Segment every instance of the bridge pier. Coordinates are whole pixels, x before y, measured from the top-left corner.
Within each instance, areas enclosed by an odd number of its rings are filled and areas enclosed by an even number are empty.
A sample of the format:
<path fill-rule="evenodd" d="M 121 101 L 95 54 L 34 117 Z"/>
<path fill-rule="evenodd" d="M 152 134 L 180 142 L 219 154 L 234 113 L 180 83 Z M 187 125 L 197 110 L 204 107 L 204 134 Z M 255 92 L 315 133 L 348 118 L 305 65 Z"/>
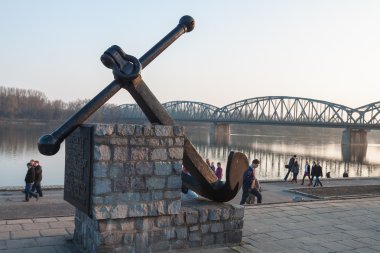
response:
<path fill-rule="evenodd" d="M 214 123 L 213 128 L 211 133 L 211 137 L 214 137 L 214 143 L 218 145 L 229 145 L 230 141 L 230 125 L 225 123 Z"/>
<path fill-rule="evenodd" d="M 341 148 L 342 152 L 343 161 L 346 162 L 362 162 L 365 160 L 366 156 L 368 142 L 367 139 L 367 134 L 368 130 L 362 129 L 345 129 L 342 134 Z"/>

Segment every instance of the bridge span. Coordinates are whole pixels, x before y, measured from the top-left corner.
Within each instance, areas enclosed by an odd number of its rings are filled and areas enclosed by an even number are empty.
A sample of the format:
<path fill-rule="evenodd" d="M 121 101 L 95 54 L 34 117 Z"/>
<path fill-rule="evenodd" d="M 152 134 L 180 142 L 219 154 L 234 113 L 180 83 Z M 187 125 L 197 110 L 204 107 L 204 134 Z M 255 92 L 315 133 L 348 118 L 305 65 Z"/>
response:
<path fill-rule="evenodd" d="M 347 106 L 321 100 L 298 97 L 282 96 L 268 96 L 266 97 L 259 97 L 238 101 L 222 107 L 217 107 L 206 103 L 190 101 L 175 101 L 164 103 L 163 106 L 172 117 L 177 121 L 210 122 L 217 124 L 231 124 L 235 123 L 298 126 L 325 127 L 368 130 L 373 129 L 380 129 L 380 101 L 362 106 L 357 108 L 351 108 Z M 145 119 L 145 116 L 136 104 L 125 104 L 119 106 L 121 117 L 124 119 Z"/>

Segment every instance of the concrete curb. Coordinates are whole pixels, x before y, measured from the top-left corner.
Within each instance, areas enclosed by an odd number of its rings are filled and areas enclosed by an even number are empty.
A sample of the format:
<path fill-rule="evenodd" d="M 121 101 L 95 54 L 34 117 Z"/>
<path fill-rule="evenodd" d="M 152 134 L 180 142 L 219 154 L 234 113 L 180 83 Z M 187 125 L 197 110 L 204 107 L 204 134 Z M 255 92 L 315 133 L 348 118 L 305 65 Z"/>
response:
<path fill-rule="evenodd" d="M 20 191 L 24 190 L 24 186 L 2 186 L 4 187 L 0 187 L 0 191 Z M 46 186 L 41 186 L 42 190 L 63 190 L 64 188 L 64 186 L 62 185 L 48 185 Z"/>
<path fill-rule="evenodd" d="M 323 181 L 338 181 L 342 180 L 344 181 L 363 180 L 376 180 L 376 179 L 380 180 L 380 177 L 352 177 L 350 178 L 323 178 Z M 22 191 L 24 188 L 24 186 L 0 186 L 0 191 Z M 62 190 L 64 189 L 64 185 L 43 185 L 42 188 L 44 190 Z M 286 181 L 277 179 L 270 180 L 260 180 L 260 183 L 282 183 Z"/>
<path fill-rule="evenodd" d="M 359 177 L 341 178 L 327 178 L 323 177 L 323 181 L 345 181 L 362 180 L 376 180 L 376 179 L 380 180 L 380 177 Z M 280 183 L 285 182 L 285 181 L 281 179 L 279 181 L 278 179 L 272 180 L 262 180 L 258 179 L 260 180 L 260 183 Z"/>

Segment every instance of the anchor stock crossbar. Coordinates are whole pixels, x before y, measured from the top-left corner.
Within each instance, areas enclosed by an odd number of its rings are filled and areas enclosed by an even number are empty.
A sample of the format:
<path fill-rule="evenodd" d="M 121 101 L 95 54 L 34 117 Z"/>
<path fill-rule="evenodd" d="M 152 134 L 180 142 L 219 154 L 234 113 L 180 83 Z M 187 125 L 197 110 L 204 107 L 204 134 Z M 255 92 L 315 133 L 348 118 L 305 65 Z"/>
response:
<path fill-rule="evenodd" d="M 38 144 L 39 151 L 45 155 L 53 155 L 58 152 L 60 145 L 67 136 L 71 133 L 100 107 L 122 88 L 126 89 L 133 97 L 151 123 L 166 125 L 172 125 L 176 123 L 173 120 L 150 90 L 141 77 L 140 72 L 145 67 L 178 38 L 183 34 L 193 30 L 195 23 L 192 17 L 188 16 L 184 16 L 180 20 L 177 26 L 159 42 L 139 59 L 124 53 L 120 47 L 116 46 L 112 46 L 102 55 L 101 60 L 105 66 L 112 69 L 115 80 L 112 82 L 80 110 L 70 118 L 59 128 L 49 135 L 45 135 L 40 138 Z M 185 137 L 183 160 L 183 165 L 190 171 L 191 176 L 183 175 L 182 178 L 184 184 L 202 196 L 215 201 L 224 202 L 228 201 L 235 197 L 239 190 L 242 184 L 242 176 L 248 165 L 248 159 L 243 153 L 231 151 L 228 160 L 226 170 L 226 182 L 219 181 L 187 137 Z"/>

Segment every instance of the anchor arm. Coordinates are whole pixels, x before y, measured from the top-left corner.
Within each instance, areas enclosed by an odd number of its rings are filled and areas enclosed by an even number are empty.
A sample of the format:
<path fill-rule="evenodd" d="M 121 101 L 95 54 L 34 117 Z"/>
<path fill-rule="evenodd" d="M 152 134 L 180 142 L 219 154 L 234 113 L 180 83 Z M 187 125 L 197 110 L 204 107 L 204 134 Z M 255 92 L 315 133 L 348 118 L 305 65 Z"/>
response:
<path fill-rule="evenodd" d="M 69 118 L 65 123 L 51 133 L 41 136 L 38 141 L 38 149 L 41 154 L 49 156 L 56 154 L 60 150 L 60 145 L 66 137 L 70 135 L 76 128 L 86 120 L 105 103 L 115 94 L 120 90 L 123 84 L 122 81 L 131 80 L 137 77 L 143 69 L 177 39 L 186 32 L 191 32 L 194 28 L 195 22 L 193 18 L 189 16 L 183 16 L 180 20 L 178 25 L 153 47 L 138 60 L 131 56 L 125 54 L 119 60 L 124 61 L 125 68 L 121 69 L 121 72 L 115 74 L 122 77 L 112 82 L 90 101 L 80 110 Z M 101 59 L 104 65 L 108 67 L 113 65 L 108 56 L 104 53 Z M 114 50 L 118 50 L 118 46 L 110 47 Z M 125 64 L 128 60 L 133 64 Z"/>

